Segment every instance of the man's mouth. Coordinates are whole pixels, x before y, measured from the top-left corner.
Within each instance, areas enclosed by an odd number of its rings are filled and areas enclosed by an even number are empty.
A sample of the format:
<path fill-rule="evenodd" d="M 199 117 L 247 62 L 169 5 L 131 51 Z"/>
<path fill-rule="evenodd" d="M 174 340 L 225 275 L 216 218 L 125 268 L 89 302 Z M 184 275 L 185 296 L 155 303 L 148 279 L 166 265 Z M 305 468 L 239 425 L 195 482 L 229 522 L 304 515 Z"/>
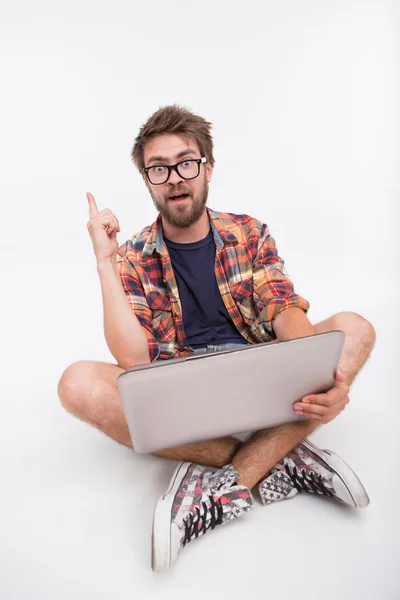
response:
<path fill-rule="evenodd" d="M 170 200 L 175 201 L 183 200 L 189 197 L 189 194 L 185 194 L 181 193 L 183 194 L 175 194 L 172 196 L 170 196 Z"/>

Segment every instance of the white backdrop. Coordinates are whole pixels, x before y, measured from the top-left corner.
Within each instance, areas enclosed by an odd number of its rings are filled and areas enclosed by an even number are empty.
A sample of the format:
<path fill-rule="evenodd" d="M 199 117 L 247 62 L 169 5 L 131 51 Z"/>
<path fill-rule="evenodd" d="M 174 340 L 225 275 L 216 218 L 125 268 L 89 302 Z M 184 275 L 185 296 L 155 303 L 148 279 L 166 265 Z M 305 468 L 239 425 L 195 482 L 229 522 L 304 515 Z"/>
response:
<path fill-rule="evenodd" d="M 1 197 L 3 218 L 0 236 L 3 382 L 0 457 L 5 485 L 0 501 L 1 547 L 0 597 L 6 600 L 32 598 L 120 598 L 140 592 L 148 599 L 186 593 L 192 598 L 204 597 L 212 580 L 212 596 L 247 598 L 248 592 L 317 598 L 322 588 L 326 598 L 396 598 L 400 593 L 394 558 L 399 548 L 395 497 L 398 492 L 398 385 L 393 367 L 398 364 L 399 247 L 396 235 L 399 222 L 399 4 L 394 1 L 260 1 L 143 3 L 124 1 L 15 2 L 0 0 L 1 109 L 0 114 Z M 103 337 L 100 287 L 89 233 L 86 191 L 92 191 L 100 209 L 108 207 L 117 215 L 121 226 L 120 243 L 156 218 L 155 209 L 129 154 L 139 128 L 158 107 L 176 101 L 213 122 L 216 165 L 208 199 L 211 209 L 250 214 L 268 223 L 297 291 L 311 302 L 310 319 L 315 322 L 343 309 L 358 312 L 374 323 L 378 338 L 372 357 L 354 384 L 347 413 L 315 434 L 315 441 L 331 446 L 357 469 L 371 495 L 371 506 L 361 514 L 343 513 L 318 499 L 299 497 L 293 504 L 259 510 L 247 522 L 197 543 L 162 580 L 150 573 L 149 556 L 152 509 L 176 465 L 160 458 L 137 456 L 69 416 L 60 406 L 55 387 L 64 368 L 77 359 L 113 360 Z"/>

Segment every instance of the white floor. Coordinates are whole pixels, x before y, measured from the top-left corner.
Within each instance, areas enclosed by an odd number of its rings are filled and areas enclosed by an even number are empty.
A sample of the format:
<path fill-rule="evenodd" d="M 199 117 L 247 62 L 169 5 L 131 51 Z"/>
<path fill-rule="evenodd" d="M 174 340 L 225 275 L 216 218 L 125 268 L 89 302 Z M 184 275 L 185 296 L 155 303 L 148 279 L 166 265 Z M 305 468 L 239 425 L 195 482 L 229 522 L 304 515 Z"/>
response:
<path fill-rule="evenodd" d="M 314 441 L 340 454 L 354 468 L 366 486 L 372 502 L 365 510 L 348 509 L 328 500 L 304 495 L 265 508 L 260 505 L 249 515 L 189 545 L 172 568 L 164 575 L 153 574 L 149 561 L 153 505 L 164 490 L 177 463 L 152 456 L 137 455 L 67 414 L 59 403 L 56 391 L 58 377 L 67 364 L 80 358 L 111 360 L 98 327 L 98 313 L 74 310 L 74 287 L 65 292 L 62 307 L 72 307 L 62 326 L 55 326 L 58 310 L 55 299 L 60 280 L 35 282 L 35 288 L 42 291 L 27 305 L 11 278 L 2 290 L 9 299 L 5 307 L 12 317 L 2 325 L 9 356 L 14 357 L 3 374 L 1 434 L 1 495 L 0 500 L 1 546 L 0 598 L 5 600 L 40 599 L 82 599 L 187 597 L 194 598 L 247 598 L 250 593 L 260 597 L 393 600 L 400 596 L 400 582 L 398 574 L 399 534 L 398 387 L 394 362 L 388 351 L 394 333 L 386 314 L 377 303 L 365 308 L 379 335 L 374 352 L 352 388 L 351 403 L 342 416 L 314 434 Z M 74 282 L 84 288 L 86 282 Z M 23 335 L 29 326 L 30 336 Z"/>
<path fill-rule="evenodd" d="M 399 438 L 399 187 L 399 3 L 382 0 L 331 2 L 274 1 L 181 3 L 83 0 L 63 2 L 0 2 L 0 55 L 8 57 L 2 69 L 0 160 L 1 228 L 0 232 L 1 404 L 0 427 L 0 600 L 230 599 L 393 600 L 400 599 Z M 141 179 L 130 160 L 131 143 L 145 120 L 160 106 L 180 102 L 212 122 L 217 161 L 208 204 L 217 211 L 245 212 L 268 223 L 298 291 L 311 302 L 310 318 L 314 323 L 340 310 L 354 310 L 372 321 L 378 335 L 372 356 L 354 383 L 345 413 L 315 434 L 313 441 L 339 454 L 353 467 L 367 488 L 372 504 L 360 512 L 308 494 L 268 507 L 257 506 L 251 514 L 190 544 L 170 571 L 158 576 L 150 568 L 152 514 L 157 497 L 163 494 L 176 464 L 158 457 L 137 455 L 66 413 L 57 396 L 57 382 L 67 365 L 81 358 L 114 362 L 103 337 L 101 294 L 92 246 L 86 227 L 88 213 L 85 191 L 94 193 L 100 209 L 112 209 L 121 226 L 120 244 L 154 218 L 153 206 Z"/>

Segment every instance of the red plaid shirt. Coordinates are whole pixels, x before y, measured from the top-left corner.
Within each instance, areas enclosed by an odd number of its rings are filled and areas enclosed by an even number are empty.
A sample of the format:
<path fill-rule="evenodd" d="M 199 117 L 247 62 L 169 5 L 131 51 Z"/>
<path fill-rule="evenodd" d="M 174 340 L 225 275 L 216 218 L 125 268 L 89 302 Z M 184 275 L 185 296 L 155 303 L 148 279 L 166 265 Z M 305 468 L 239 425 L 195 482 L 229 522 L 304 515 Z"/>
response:
<path fill-rule="evenodd" d="M 234 324 L 244 339 L 253 344 L 270 341 L 276 338 L 273 328 L 273 322 L 278 313 L 290 307 L 299 307 L 307 312 L 309 308 L 309 302 L 295 293 L 293 285 L 285 269 L 283 260 L 278 256 L 275 242 L 266 225 L 250 216 L 216 212 L 207 208 L 216 246 L 215 263 L 215 276 L 223 301 Z M 160 214 L 155 223 L 146 227 L 118 248 L 117 261 L 120 277 L 127 299 L 147 336 L 151 360 L 183 357 L 192 352 L 185 335 L 179 293 L 168 251 L 162 235 L 161 219 Z"/>

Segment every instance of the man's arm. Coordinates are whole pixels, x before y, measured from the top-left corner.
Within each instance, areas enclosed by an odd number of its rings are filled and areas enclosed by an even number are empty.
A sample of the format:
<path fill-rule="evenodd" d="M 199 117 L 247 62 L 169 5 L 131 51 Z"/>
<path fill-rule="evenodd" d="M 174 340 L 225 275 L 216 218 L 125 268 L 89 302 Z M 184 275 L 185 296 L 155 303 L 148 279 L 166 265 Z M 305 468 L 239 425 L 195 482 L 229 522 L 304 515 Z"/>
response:
<path fill-rule="evenodd" d="M 279 312 L 273 322 L 273 329 L 278 340 L 282 341 L 302 337 L 304 337 L 316 334 L 316 331 L 303 310 L 297 307 L 292 307 Z"/>
<path fill-rule="evenodd" d="M 127 369 L 132 366 L 150 362 L 148 338 L 145 331 L 131 308 L 122 285 L 116 258 L 98 261 L 97 268 L 100 279 L 103 301 L 104 323 L 104 331 L 107 344 L 112 354 L 122 368 Z"/>
<path fill-rule="evenodd" d="M 276 336 L 280 341 L 314 334 L 315 330 L 306 316 L 309 306 L 309 302 L 301 296 L 295 292 L 293 284 L 285 268 L 284 261 L 278 254 L 274 238 L 271 236 L 267 225 L 259 222 L 260 231 L 256 255 L 253 260 L 253 296 L 259 311 L 259 315 L 254 325 L 255 328 L 262 332 L 266 340 Z"/>
<path fill-rule="evenodd" d="M 159 351 L 159 346 L 153 335 L 152 314 L 147 303 L 142 285 L 133 265 L 125 256 L 118 253 L 117 234 L 120 230 L 118 220 L 109 208 L 99 211 L 93 194 L 87 192 L 87 197 L 89 208 L 89 220 L 87 224 L 97 262 L 97 268 L 100 279 L 103 303 L 105 336 L 108 347 L 120 366 L 126 369 L 132 366 L 146 363 L 157 358 Z"/>

